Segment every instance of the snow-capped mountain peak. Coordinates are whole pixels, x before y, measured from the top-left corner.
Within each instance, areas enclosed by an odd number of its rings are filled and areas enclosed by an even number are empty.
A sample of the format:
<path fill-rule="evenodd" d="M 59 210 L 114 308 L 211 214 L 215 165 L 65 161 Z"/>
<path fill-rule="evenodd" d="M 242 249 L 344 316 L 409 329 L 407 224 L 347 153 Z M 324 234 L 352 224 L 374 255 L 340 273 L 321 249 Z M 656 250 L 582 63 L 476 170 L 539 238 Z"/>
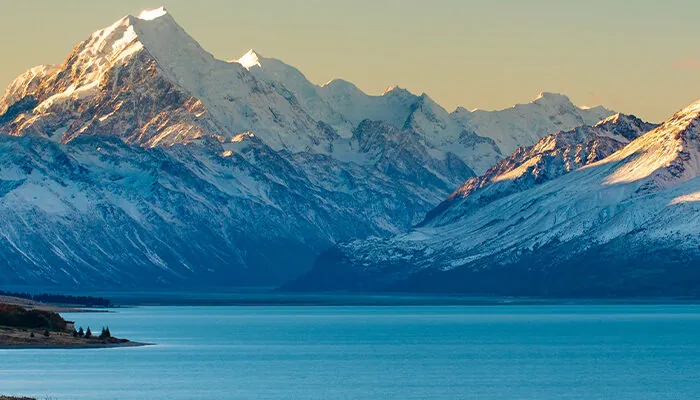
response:
<path fill-rule="evenodd" d="M 607 184 L 629 183 L 651 177 L 645 187 L 655 189 L 678 185 L 687 180 L 697 178 L 700 174 L 700 100 L 684 108 L 656 129 L 634 141 L 628 146 L 602 162 L 607 163 L 616 163 L 620 162 L 625 163 L 606 179 Z"/>
<path fill-rule="evenodd" d="M 613 134 L 622 136 L 630 142 L 645 133 L 650 131 L 658 126 L 658 124 L 649 123 L 642 120 L 633 115 L 618 113 L 607 118 L 594 125 L 594 127 L 608 131 Z"/>
<path fill-rule="evenodd" d="M 144 10 L 140 13 L 138 17 L 139 19 L 148 21 L 156 19 L 162 17 L 168 13 L 167 9 L 163 6 L 160 7 L 155 9 Z"/>
<path fill-rule="evenodd" d="M 249 51 L 236 61 L 240 64 L 245 68 L 249 70 L 255 66 L 262 67 L 260 60 L 260 58 L 256 52 L 251 48 Z"/>
<path fill-rule="evenodd" d="M 564 105 L 573 104 L 568 96 L 559 93 L 549 92 L 544 91 L 539 93 L 537 97 L 532 101 L 539 104 L 560 105 Z"/>
<path fill-rule="evenodd" d="M 229 137 L 249 130 L 275 150 L 286 149 L 296 152 L 313 148 L 326 152 L 334 132 L 319 125 L 293 98 L 289 92 L 259 79 L 240 64 L 219 60 L 200 46 L 163 8 L 141 13 L 142 18 L 127 16 L 108 27 L 92 34 L 89 39 L 77 45 L 73 52 L 59 68 L 61 72 L 46 78 L 33 90 L 22 89 L 32 83 L 27 76 L 21 79 L 20 85 L 3 99 L 0 108 L 5 108 L 29 94 L 40 104 L 7 130 L 17 136 L 33 131 L 68 142 L 83 134 L 105 134 L 123 136 L 127 139 L 148 147 L 187 143 L 205 135 L 217 134 Z M 250 51 L 251 62 L 257 55 Z M 93 110 L 87 114 L 79 110 Z"/>
<path fill-rule="evenodd" d="M 393 91 L 400 90 L 405 90 L 400 87 L 401 86 L 395 85 L 390 85 L 392 86 L 388 86 L 383 93 L 383 95 L 386 95 Z"/>
<path fill-rule="evenodd" d="M 463 124 L 469 127 L 480 135 L 493 139 L 505 155 L 511 153 L 521 146 L 529 146 L 535 144 L 542 138 L 562 130 L 567 131 L 583 125 L 593 125 L 615 113 L 602 107 L 590 108 L 576 107 L 566 95 L 547 92 L 541 92 L 533 102 L 522 104 L 517 104 L 510 108 L 498 111 L 470 110 L 459 108 L 451 114 Z"/>
<path fill-rule="evenodd" d="M 511 155 L 492 166 L 483 176 L 472 178 L 466 182 L 441 205 L 429 213 L 423 224 L 430 223 L 437 224 L 454 221 L 456 215 L 462 216 L 481 205 L 537 186 L 585 166 L 604 159 L 627 145 L 633 140 L 654 129 L 657 125 L 648 123 L 632 115 L 617 114 L 593 126 L 578 127 L 569 131 L 561 131 L 543 138 L 532 146 L 519 148 Z"/>
<path fill-rule="evenodd" d="M 338 78 L 334 78 L 321 85 L 322 88 L 332 91 L 340 93 L 359 93 L 362 91 L 354 84 L 344 79 Z"/>
<path fill-rule="evenodd" d="M 173 66 L 184 64 L 188 60 L 205 58 L 213 62 L 213 57 L 209 55 L 178 25 L 163 7 L 157 9 L 144 11 L 138 17 L 126 16 L 106 28 L 93 33 L 88 40 L 78 45 L 64 64 L 71 69 L 70 81 L 65 82 L 63 91 L 56 91 L 38 106 L 38 111 L 45 111 L 58 102 L 94 96 L 100 82 L 115 65 L 126 62 L 143 50 L 147 51 L 159 62 L 161 67 L 176 75 L 179 81 L 188 89 L 192 88 L 191 78 L 180 72 L 186 68 L 174 68 Z"/>

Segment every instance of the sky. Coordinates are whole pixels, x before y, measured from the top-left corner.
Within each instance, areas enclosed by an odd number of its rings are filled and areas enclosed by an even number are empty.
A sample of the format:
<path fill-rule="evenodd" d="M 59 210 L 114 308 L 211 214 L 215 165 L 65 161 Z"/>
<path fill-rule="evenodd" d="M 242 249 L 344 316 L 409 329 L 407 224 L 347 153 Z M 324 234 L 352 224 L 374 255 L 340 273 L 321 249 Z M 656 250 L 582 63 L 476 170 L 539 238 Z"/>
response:
<path fill-rule="evenodd" d="M 77 43 L 127 14 L 138 15 L 142 9 L 165 6 L 178 23 L 204 47 L 219 59 L 236 59 L 252 48 L 265 57 L 278 58 L 300 69 L 310 81 L 321 84 L 337 77 L 349 80 L 368 93 L 380 94 L 389 86 L 398 85 L 416 93 L 426 93 L 450 111 L 457 106 L 485 109 L 501 109 L 533 100 L 540 91 L 566 93 L 577 105 L 602 105 L 621 112 L 632 113 L 651 121 L 662 121 L 687 104 L 700 99 L 700 66 L 699 25 L 700 0 L 585 0 L 279 0 L 156 0 L 95 1 L 91 0 L 32 1 L 2 0 L 0 16 L 0 87 L 5 87 L 18 75 L 34 65 L 61 63 Z"/>

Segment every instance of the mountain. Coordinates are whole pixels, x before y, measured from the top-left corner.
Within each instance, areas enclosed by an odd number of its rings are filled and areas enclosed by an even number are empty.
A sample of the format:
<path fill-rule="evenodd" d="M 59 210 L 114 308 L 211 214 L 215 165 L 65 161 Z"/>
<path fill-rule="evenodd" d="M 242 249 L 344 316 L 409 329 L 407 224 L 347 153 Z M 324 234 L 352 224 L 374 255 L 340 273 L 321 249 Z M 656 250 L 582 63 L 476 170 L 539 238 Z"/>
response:
<path fill-rule="evenodd" d="M 675 296 L 700 294 L 700 155 L 700 105 L 699 101 L 682 110 L 658 127 L 640 136 L 650 126 L 630 117 L 617 116 L 594 127 L 561 133 L 545 139 L 532 148 L 520 150 L 485 176 L 468 182 L 420 227 L 388 239 L 376 238 L 354 241 L 337 246 L 320 256 L 312 272 L 288 287 L 298 290 L 412 291 L 465 293 L 479 295 L 596 296 Z M 597 150 L 611 151 L 611 146 L 625 146 L 601 160 Z M 567 173 L 568 163 L 573 162 L 583 166 Z"/>
<path fill-rule="evenodd" d="M 230 140 L 203 139 L 191 144 L 149 149 L 131 145 L 113 137 L 81 136 L 64 145 L 39 136 L 0 136 L 0 208 L 2 284 L 26 284 L 115 287 L 208 285 L 227 286 L 273 285 L 282 283 L 306 271 L 315 256 L 336 241 L 400 231 L 398 226 L 409 226 L 426 205 L 436 202 L 430 173 L 414 184 L 393 180 L 379 170 L 370 171 L 357 165 L 340 165 L 328 156 L 300 153 L 293 156 L 280 155 L 251 134 L 243 134 Z"/>
<path fill-rule="evenodd" d="M 293 99 L 317 121 L 322 121 L 335 129 L 344 138 L 351 136 L 353 130 L 362 119 L 370 118 L 368 113 L 361 119 L 351 121 L 344 115 L 334 108 L 326 98 L 321 87 L 313 84 L 297 69 L 279 60 L 272 58 L 265 58 L 252 49 L 235 61 L 245 68 L 259 80 L 267 83 L 281 91 L 285 97 Z"/>
<path fill-rule="evenodd" d="M 207 135 L 230 137 L 254 127 L 256 135 L 274 149 L 296 151 L 327 147 L 334 134 L 315 121 L 297 104 L 288 100 L 272 87 L 256 79 L 239 64 L 220 61 L 204 50 L 163 9 L 162 13 L 144 13 L 141 18 L 126 16 L 109 27 L 92 34 L 89 39 L 79 44 L 60 67 L 41 67 L 38 72 L 25 74 L 13 83 L 0 102 L 0 109 L 23 99 L 30 99 L 37 104 L 21 118 L 15 120 L 4 130 L 13 136 L 35 133 L 67 142 L 79 135 L 116 135 L 128 142 L 148 147 L 186 142 Z"/>
<path fill-rule="evenodd" d="M 645 122 L 632 115 L 615 114 L 593 126 L 583 126 L 567 132 L 561 132 L 545 137 L 533 146 L 519 148 L 511 155 L 490 168 L 484 175 L 470 179 L 446 200 L 427 215 L 424 225 L 437 218 L 449 221 L 457 219 L 465 211 L 470 212 L 485 204 L 520 191 L 523 191 L 563 175 L 584 166 L 603 159 L 624 147 L 632 140 L 657 127 L 658 125 Z M 445 210 L 459 210 L 459 216 L 440 213 Z M 459 207 L 455 206 L 457 202 L 464 202 Z"/>
<path fill-rule="evenodd" d="M 338 132 L 341 141 L 352 137 L 352 132 L 363 120 L 382 121 L 398 129 L 414 131 L 420 135 L 427 148 L 436 158 L 445 159 L 448 152 L 458 156 L 474 171 L 481 174 L 517 147 L 534 144 L 538 139 L 561 130 L 569 130 L 581 126 L 594 124 L 615 114 L 602 107 L 590 108 L 578 108 L 563 94 L 542 93 L 533 103 L 517 105 L 510 109 L 495 111 L 479 111 L 470 112 L 462 107 L 450 114 L 426 94 L 415 95 L 397 86 L 390 87 L 380 96 L 368 95 L 351 83 L 341 79 L 335 79 L 321 86 L 313 84 L 297 69 L 277 59 L 264 57 L 251 49 L 236 61 L 247 69 L 260 80 L 289 91 L 285 96 L 292 97 L 315 118 L 326 123 Z M 344 159 L 345 152 L 330 152 L 336 157 Z"/>
<path fill-rule="evenodd" d="M 370 236 L 383 237 L 408 230 L 466 180 L 480 174 L 503 157 L 498 143 L 428 98 L 394 86 L 380 96 L 367 95 L 351 83 L 338 79 L 321 86 L 310 83 L 298 69 L 252 51 L 233 61 L 217 60 L 184 31 L 163 7 L 121 19 L 78 44 L 60 65 L 35 67 L 15 79 L 0 99 L 0 198 L 0 252 L 2 284 L 114 287 L 276 285 L 307 272 L 316 256 L 334 244 Z M 535 121 L 545 117 L 550 110 L 569 130 L 584 123 L 577 107 L 565 110 L 552 108 L 532 114 Z M 488 113 L 496 122 L 506 114 Z M 545 127 L 532 135 L 545 136 Z M 492 121 L 490 126 L 511 126 Z"/>
<path fill-rule="evenodd" d="M 504 154 L 510 154 L 519 147 L 532 145 L 545 136 L 561 130 L 570 130 L 576 127 L 586 125 L 593 125 L 615 113 L 600 106 L 592 108 L 583 108 L 575 106 L 568 97 L 560 94 L 543 92 L 533 102 L 526 104 L 519 104 L 509 109 L 498 111 L 486 111 L 480 110 L 470 111 L 459 107 L 453 114 L 455 119 L 468 126 L 480 135 L 494 140 Z"/>

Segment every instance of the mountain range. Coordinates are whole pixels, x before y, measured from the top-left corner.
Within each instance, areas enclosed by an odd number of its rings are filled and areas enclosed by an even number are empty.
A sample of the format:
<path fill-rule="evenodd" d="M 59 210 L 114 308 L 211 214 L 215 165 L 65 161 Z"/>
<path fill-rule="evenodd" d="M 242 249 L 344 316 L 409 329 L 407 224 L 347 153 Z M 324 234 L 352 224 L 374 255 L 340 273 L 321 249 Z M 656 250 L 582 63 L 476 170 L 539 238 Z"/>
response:
<path fill-rule="evenodd" d="M 470 179 L 437 208 L 431 211 L 421 225 L 406 233 L 387 238 L 374 238 L 344 243 L 324 253 L 318 260 L 314 270 L 288 286 L 290 290 L 404 291 L 468 293 L 474 295 L 502 295 L 567 297 L 626 296 L 695 296 L 700 294 L 700 147 L 700 105 L 699 101 L 685 108 L 657 127 L 630 116 L 617 115 L 590 127 L 583 127 L 545 137 L 534 146 L 520 149 L 480 177 Z"/>
<path fill-rule="evenodd" d="M 692 187 L 695 155 L 693 151 L 695 107 L 689 107 L 659 127 L 600 107 L 577 107 L 564 95 L 543 92 L 533 102 L 498 111 L 458 109 L 450 113 L 425 94 L 417 95 L 399 87 L 390 87 L 381 95 L 368 95 L 349 82 L 340 79 L 316 86 L 294 67 L 251 51 L 230 61 L 216 59 L 183 30 L 163 7 L 123 18 L 78 44 L 61 64 L 34 67 L 13 81 L 0 100 L 0 284 L 75 287 L 144 287 L 275 286 L 287 283 L 288 290 L 381 290 L 544 294 L 611 289 L 617 259 L 610 257 L 602 279 L 586 277 L 588 283 L 552 291 L 540 278 L 571 279 L 585 268 L 575 267 L 592 253 L 607 254 L 620 244 L 626 250 L 617 253 L 621 260 L 632 260 L 633 249 L 660 249 L 682 260 L 693 255 L 693 225 L 682 213 L 694 210 Z M 498 284 L 501 274 L 512 274 L 522 285 Z M 661 231 L 684 238 L 673 246 L 661 237 Z M 659 224 L 653 235 L 648 229 L 653 220 Z M 637 273 L 631 266 L 623 273 Z"/>

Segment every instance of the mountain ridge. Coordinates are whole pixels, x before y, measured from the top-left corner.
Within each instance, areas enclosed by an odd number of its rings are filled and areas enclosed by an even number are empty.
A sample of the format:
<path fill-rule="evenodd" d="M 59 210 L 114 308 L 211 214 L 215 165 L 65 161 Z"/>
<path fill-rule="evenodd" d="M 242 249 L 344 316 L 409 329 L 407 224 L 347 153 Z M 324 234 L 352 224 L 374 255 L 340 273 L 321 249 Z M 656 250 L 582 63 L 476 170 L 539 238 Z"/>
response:
<path fill-rule="evenodd" d="M 483 203 L 466 201 L 477 192 L 465 187 L 464 200 L 449 203 L 430 221 L 406 233 L 387 238 L 373 238 L 345 243 L 331 249 L 318 259 L 313 271 L 286 288 L 292 290 L 402 291 L 451 292 L 484 295 L 573 296 L 700 295 L 700 275 L 696 267 L 700 261 L 700 212 L 700 172 L 698 168 L 700 123 L 700 101 L 685 108 L 657 127 L 642 135 L 606 157 L 549 180 Z M 617 122 L 622 120 L 618 117 L 602 123 Z"/>
<path fill-rule="evenodd" d="M 482 176 L 473 178 L 464 183 L 439 206 L 430 211 L 421 225 L 425 225 L 438 216 L 441 212 L 462 199 L 468 204 L 477 205 L 490 202 L 556 178 L 584 166 L 603 159 L 621 149 L 635 139 L 659 125 L 644 122 L 633 115 L 616 114 L 592 126 L 583 126 L 567 132 L 561 131 L 543 138 L 533 146 L 519 148 L 510 156 L 497 163 Z"/>
<path fill-rule="evenodd" d="M 276 285 L 308 271 L 315 256 L 337 243 L 372 236 L 383 237 L 409 229 L 466 180 L 485 171 L 503 156 L 497 142 L 446 110 L 427 95 L 416 95 L 397 87 L 378 96 L 367 95 L 350 82 L 337 79 L 325 85 L 314 85 L 296 68 L 253 51 L 234 61 L 218 60 L 187 34 L 164 8 L 122 18 L 77 45 L 61 65 L 36 67 L 17 78 L 0 99 L 0 144 L 8 149 L 0 158 L 0 225 L 5 235 L 0 238 L 0 258 L 6 260 L 3 283 L 111 286 L 149 286 L 228 284 L 233 286 Z M 584 122 L 583 109 L 570 105 L 560 107 L 520 106 L 518 119 L 509 113 L 476 113 L 490 134 L 499 133 L 495 127 L 520 126 L 511 139 L 525 145 L 559 127 L 575 128 Z"/>

